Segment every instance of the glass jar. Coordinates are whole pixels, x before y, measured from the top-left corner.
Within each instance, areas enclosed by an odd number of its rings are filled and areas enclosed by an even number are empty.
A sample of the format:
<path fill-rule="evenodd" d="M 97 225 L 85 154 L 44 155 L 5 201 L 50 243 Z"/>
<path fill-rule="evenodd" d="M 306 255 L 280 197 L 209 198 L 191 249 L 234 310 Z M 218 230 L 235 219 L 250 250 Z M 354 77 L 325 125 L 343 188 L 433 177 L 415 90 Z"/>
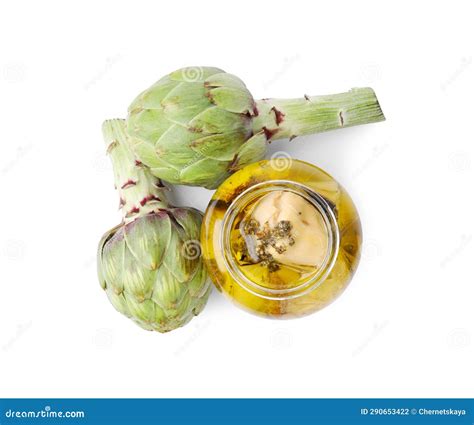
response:
<path fill-rule="evenodd" d="M 350 282 L 359 262 L 362 237 L 360 221 L 356 208 L 346 191 L 329 175 L 314 165 L 298 160 L 283 157 L 258 162 L 245 167 L 228 178 L 216 191 L 209 204 L 204 217 L 201 238 L 203 257 L 210 275 L 217 288 L 238 305 L 251 312 L 265 317 L 284 318 L 300 317 L 317 311 L 329 304 L 341 294 Z"/>

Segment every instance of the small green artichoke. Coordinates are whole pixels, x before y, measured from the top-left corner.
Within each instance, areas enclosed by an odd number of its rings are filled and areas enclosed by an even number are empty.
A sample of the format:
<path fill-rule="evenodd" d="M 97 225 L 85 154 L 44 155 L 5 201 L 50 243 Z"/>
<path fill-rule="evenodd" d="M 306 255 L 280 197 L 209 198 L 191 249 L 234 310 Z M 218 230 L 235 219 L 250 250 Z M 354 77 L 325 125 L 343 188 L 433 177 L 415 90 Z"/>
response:
<path fill-rule="evenodd" d="M 124 120 L 111 120 L 104 123 L 104 134 L 114 167 L 116 186 L 120 194 L 124 220 L 121 224 L 107 232 L 100 241 L 98 251 L 98 273 L 101 286 L 105 290 L 110 301 L 117 310 L 131 319 L 144 329 L 165 332 L 175 329 L 185 324 L 202 311 L 207 301 L 211 288 L 201 257 L 199 241 L 202 214 L 193 208 L 174 208 L 167 204 L 163 187 L 158 179 L 150 174 L 140 162 L 135 160 L 128 145 Z"/>
<path fill-rule="evenodd" d="M 210 291 L 210 286 L 201 260 L 197 254 L 199 247 L 192 245 L 199 239 L 199 228 L 201 217 L 197 211 L 183 208 L 176 208 L 149 214 L 114 228 L 103 236 L 99 246 L 98 267 L 101 286 L 105 290 L 110 301 L 119 312 L 130 318 L 144 329 L 165 332 L 181 327 L 201 312 L 205 305 Z"/>
<path fill-rule="evenodd" d="M 267 141 L 287 138 L 355 125 L 384 120 L 383 115 L 373 90 L 369 88 L 354 89 L 347 93 L 325 96 L 306 97 L 298 99 L 266 99 L 255 101 L 243 82 L 239 78 L 220 69 L 209 67 L 191 67 L 178 70 L 164 77 L 139 95 L 130 106 L 127 124 L 128 133 L 132 136 L 133 148 L 138 158 L 149 167 L 154 175 L 170 183 L 203 186 L 211 189 L 216 187 L 233 172 L 248 164 L 261 159 L 265 156 Z"/>

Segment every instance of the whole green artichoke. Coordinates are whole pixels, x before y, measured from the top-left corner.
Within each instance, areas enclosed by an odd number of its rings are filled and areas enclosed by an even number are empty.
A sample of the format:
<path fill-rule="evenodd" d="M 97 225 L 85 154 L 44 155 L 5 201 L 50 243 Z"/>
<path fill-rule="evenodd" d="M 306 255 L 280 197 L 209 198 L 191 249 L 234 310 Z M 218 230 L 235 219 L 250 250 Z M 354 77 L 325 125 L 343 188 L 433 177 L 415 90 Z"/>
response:
<path fill-rule="evenodd" d="M 170 207 L 166 201 L 165 190 L 159 179 L 151 175 L 145 166 L 135 159 L 126 134 L 124 120 L 109 120 L 104 123 L 103 131 L 109 154 L 113 162 L 116 187 L 119 191 L 124 220 L 121 224 L 108 231 L 101 239 L 98 250 L 98 273 L 101 286 L 106 292 L 110 301 L 117 310 L 131 319 L 144 329 L 165 332 L 175 329 L 185 324 L 202 311 L 207 301 L 211 286 L 201 259 L 199 242 L 202 214 L 195 209 Z"/>
<path fill-rule="evenodd" d="M 265 156 L 267 141 L 285 138 L 291 139 L 297 136 L 350 126 L 385 120 L 373 90 L 369 88 L 353 89 L 347 93 L 291 99 L 266 99 L 255 101 L 243 82 L 237 77 L 217 68 L 207 67 L 191 67 L 178 70 L 164 77 L 137 97 L 130 106 L 127 124 L 128 132 L 133 138 L 133 149 L 140 160 L 149 167 L 154 175 L 174 184 L 184 184 L 215 188 L 234 171 Z"/>

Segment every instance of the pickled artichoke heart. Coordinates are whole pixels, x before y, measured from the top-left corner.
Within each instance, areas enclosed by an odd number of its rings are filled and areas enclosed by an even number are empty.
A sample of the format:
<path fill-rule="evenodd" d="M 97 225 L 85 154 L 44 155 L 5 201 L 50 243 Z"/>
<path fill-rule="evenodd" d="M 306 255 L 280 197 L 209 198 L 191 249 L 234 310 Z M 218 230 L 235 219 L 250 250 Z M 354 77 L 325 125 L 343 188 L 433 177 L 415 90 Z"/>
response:
<path fill-rule="evenodd" d="M 116 186 L 119 192 L 124 219 L 123 223 L 107 232 L 100 241 L 98 252 L 98 271 L 100 283 L 114 307 L 120 312 L 134 321 L 144 329 L 165 332 L 175 329 L 187 323 L 205 307 L 210 291 L 210 284 L 200 256 L 199 238 L 202 216 L 199 211 L 189 208 L 176 208 L 168 206 L 163 186 L 157 178 L 152 176 L 140 162 L 136 162 L 128 145 L 124 120 L 111 120 L 104 123 L 104 135 L 114 167 Z"/>
<path fill-rule="evenodd" d="M 320 267 L 326 257 L 328 249 L 328 233 L 321 214 L 303 197 L 291 192 L 280 190 L 269 193 L 261 198 L 251 212 L 251 220 L 255 220 L 261 232 L 254 232 L 246 238 L 250 244 L 261 249 L 275 261 L 282 264 Z M 262 247 L 262 243 L 267 234 L 272 234 L 270 243 Z M 282 232 L 282 224 L 289 228 L 286 232 Z M 259 261 L 258 254 L 256 260 Z"/>
<path fill-rule="evenodd" d="M 349 92 L 334 95 L 282 100 L 270 99 L 255 101 L 243 82 L 238 78 L 217 68 L 205 67 L 194 67 L 178 70 L 166 76 L 138 96 L 130 106 L 127 126 L 134 150 L 139 159 L 150 168 L 153 174 L 171 183 L 203 186 L 209 188 L 215 188 L 233 172 L 245 165 L 262 159 L 265 155 L 267 141 L 287 138 L 360 124 L 381 121 L 384 117 L 373 90 L 369 88 L 354 89 Z"/>

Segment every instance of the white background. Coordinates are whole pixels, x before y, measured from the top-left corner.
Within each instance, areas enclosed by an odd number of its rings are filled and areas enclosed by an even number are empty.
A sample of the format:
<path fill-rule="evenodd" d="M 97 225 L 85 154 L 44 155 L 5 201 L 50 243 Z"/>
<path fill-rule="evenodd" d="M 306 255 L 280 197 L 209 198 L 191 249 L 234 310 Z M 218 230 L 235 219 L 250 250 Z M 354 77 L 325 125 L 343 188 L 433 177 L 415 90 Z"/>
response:
<path fill-rule="evenodd" d="M 474 171 L 473 93 L 474 62 L 472 11 L 469 2 L 351 2 L 253 1 L 225 2 L 200 0 L 191 2 L 115 1 L 43 2 L 3 1 L 0 10 L 0 196 L 0 396 L 5 397 L 228 397 L 473 397 L 474 383 L 473 175 Z M 100 235 L 120 221 L 110 165 L 104 151 L 100 127 L 105 118 L 123 117 L 133 97 L 167 72 L 188 65 L 216 65 L 243 78 L 255 97 L 290 97 L 341 92 L 357 86 L 373 86 L 388 120 L 381 123 L 272 144 L 270 152 L 283 151 L 315 163 L 336 177 L 352 195 L 363 221 L 365 244 L 361 265 L 349 289 L 333 305 L 307 318 L 291 321 L 272 321 L 259 318 L 237 309 L 215 291 L 204 313 L 184 328 L 164 335 L 143 331 L 115 311 L 98 285 L 95 268 L 95 251 Z M 204 209 L 212 192 L 194 188 L 178 188 L 178 202 Z"/>

